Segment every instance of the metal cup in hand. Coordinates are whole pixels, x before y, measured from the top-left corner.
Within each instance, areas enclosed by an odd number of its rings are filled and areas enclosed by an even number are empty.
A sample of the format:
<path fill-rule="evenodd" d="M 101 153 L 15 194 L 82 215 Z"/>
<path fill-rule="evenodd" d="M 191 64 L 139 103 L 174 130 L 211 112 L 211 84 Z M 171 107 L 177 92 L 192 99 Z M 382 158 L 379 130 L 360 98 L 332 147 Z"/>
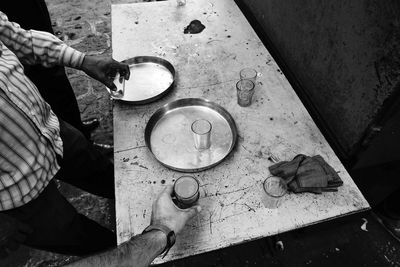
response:
<path fill-rule="evenodd" d="M 200 186 L 198 180 L 192 176 L 181 176 L 175 181 L 173 189 L 175 198 L 176 198 L 177 206 L 181 208 L 188 208 L 194 205 L 198 200 L 200 196 L 200 194 L 199 190 Z"/>
<path fill-rule="evenodd" d="M 113 90 L 109 89 L 111 97 L 114 99 L 122 99 L 124 95 L 125 91 L 125 78 L 118 73 L 117 73 L 114 80 L 114 84 L 116 85 L 116 90 Z"/>

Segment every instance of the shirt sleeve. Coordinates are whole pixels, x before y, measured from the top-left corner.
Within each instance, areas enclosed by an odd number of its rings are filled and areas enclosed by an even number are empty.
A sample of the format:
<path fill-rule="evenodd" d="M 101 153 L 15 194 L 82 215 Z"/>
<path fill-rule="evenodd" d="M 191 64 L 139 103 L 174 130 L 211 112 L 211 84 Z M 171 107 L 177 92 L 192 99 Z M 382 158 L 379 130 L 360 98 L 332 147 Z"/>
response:
<path fill-rule="evenodd" d="M 62 65 L 74 68 L 80 69 L 85 55 L 82 53 L 68 46 L 55 36 L 47 32 L 31 30 L 24 30 L 16 23 L 8 21 L 8 19 L 6 15 L 0 11 L 0 41 L 12 51 L 19 59 L 22 63 L 30 65 L 40 64 L 46 67 L 50 67 L 56 65 Z"/>

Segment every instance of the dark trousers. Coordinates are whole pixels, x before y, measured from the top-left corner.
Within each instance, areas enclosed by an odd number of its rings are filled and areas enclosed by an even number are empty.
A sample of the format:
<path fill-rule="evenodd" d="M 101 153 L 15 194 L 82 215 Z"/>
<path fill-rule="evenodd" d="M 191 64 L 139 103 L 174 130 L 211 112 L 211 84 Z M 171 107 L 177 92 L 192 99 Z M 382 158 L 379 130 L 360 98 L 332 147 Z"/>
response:
<path fill-rule="evenodd" d="M 400 189 L 397 189 L 397 190 L 387 197 L 383 202 L 383 207 L 388 214 L 388 215 L 397 220 L 400 220 Z"/>
<path fill-rule="evenodd" d="M 83 133 L 88 138 L 90 138 L 90 133 L 85 131 L 83 127 L 77 102 L 74 92 L 66 75 L 64 67 L 58 66 L 50 68 L 45 68 L 39 65 L 33 66 L 25 66 L 25 73 L 36 86 L 47 103 L 49 103 L 55 113 L 58 117 L 72 125 Z M 0 10 L 7 15 L 10 21 L 17 22 L 23 29 L 32 29 L 50 32 L 54 35 L 49 14 L 46 4 L 44 0 L 0 0 Z"/>
<path fill-rule="evenodd" d="M 26 241 L 25 245 L 35 248 L 63 254 L 76 255 L 86 255 L 101 251 L 116 246 L 116 235 L 111 231 L 77 212 L 73 206 L 64 198 L 58 190 L 53 180 L 38 197 L 21 207 L 3 212 L 31 226 L 33 231 Z M 114 182 L 113 165 L 109 160 L 96 150 L 92 146 L 82 133 L 67 123 L 60 121 L 61 136 L 63 141 L 64 155 L 60 162 L 61 168 L 54 178 L 78 187 L 88 192 L 107 198 L 114 198 Z"/>

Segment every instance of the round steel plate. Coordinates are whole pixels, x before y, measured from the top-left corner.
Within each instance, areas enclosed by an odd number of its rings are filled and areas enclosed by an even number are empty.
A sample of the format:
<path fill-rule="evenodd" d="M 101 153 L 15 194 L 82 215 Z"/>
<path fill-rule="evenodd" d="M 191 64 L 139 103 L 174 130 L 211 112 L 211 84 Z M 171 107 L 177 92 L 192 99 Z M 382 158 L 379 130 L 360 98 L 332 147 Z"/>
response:
<path fill-rule="evenodd" d="M 205 99 L 190 98 L 181 99 L 168 103 L 155 112 L 147 123 L 145 131 L 145 141 L 147 146 L 158 161 L 167 167 L 178 171 L 187 172 L 194 172 L 204 170 L 213 167 L 222 161 L 232 150 L 236 142 L 237 136 L 237 131 L 235 123 L 232 117 L 225 109 L 218 105 Z M 191 126 L 192 122 L 199 119 L 205 119 L 211 122 L 212 126 L 211 139 L 211 144 L 210 148 L 199 152 L 195 147 Z"/>
<path fill-rule="evenodd" d="M 170 90 L 173 86 L 175 75 L 175 70 L 171 63 L 161 58 L 149 56 L 139 56 L 122 61 L 130 66 L 130 79 L 125 81 L 125 85 L 121 84 L 118 80 L 119 75 L 114 82 L 118 89 L 123 86 L 125 86 L 124 95 L 123 97 L 115 100 L 122 101 L 134 104 L 145 104 L 157 100 Z"/>

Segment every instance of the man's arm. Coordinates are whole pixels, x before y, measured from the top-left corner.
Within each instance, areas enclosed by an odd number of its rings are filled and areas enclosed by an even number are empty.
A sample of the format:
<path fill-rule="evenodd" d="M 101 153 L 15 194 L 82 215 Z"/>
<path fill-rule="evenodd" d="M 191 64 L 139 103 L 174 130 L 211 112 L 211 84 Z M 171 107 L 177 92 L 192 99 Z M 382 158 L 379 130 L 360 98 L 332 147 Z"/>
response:
<path fill-rule="evenodd" d="M 0 12 L 0 41 L 4 43 L 11 51 L 13 51 L 20 61 L 29 65 L 40 64 L 46 67 L 57 65 L 62 65 L 74 68 L 80 68 L 84 58 L 84 54 L 68 46 L 56 37 L 50 33 L 32 30 L 27 30 L 23 29 L 16 23 L 10 22 L 4 13 Z"/>
<path fill-rule="evenodd" d="M 130 72 L 127 64 L 120 63 L 112 59 L 98 56 L 88 56 L 68 46 L 52 34 L 40 31 L 22 29 L 17 23 L 10 22 L 5 14 L 0 11 L 0 41 L 12 51 L 13 51 L 20 61 L 28 65 L 40 64 L 46 67 L 50 67 L 54 65 L 61 65 L 77 69 L 81 69 L 91 77 L 101 82 L 112 90 L 117 90 L 113 82 L 117 73 L 119 73 L 121 78 L 128 80 Z"/>
<path fill-rule="evenodd" d="M 154 230 L 134 237 L 130 240 L 124 243 L 115 249 L 83 259 L 68 266 L 73 267 L 97 266 L 101 267 L 105 266 L 109 267 L 130 266 L 140 267 L 147 266 L 165 249 L 167 242 L 167 238 L 164 232 L 157 230 Z M 164 190 L 153 203 L 152 210 L 151 225 L 163 225 L 174 231 L 176 234 L 182 231 L 187 221 L 199 212 L 201 211 L 200 206 L 195 206 L 188 209 L 179 209 L 172 201 L 171 197 L 173 190 L 173 186 L 167 186 Z"/>
<path fill-rule="evenodd" d="M 153 260 L 156 257 L 163 251 L 167 243 L 166 235 L 160 231 L 152 231 L 143 235 L 139 235 L 124 243 L 116 249 L 99 254 L 69 265 L 71 267 L 90 267 L 94 266 L 101 267 L 133 266 L 141 267 L 148 266 Z"/>

